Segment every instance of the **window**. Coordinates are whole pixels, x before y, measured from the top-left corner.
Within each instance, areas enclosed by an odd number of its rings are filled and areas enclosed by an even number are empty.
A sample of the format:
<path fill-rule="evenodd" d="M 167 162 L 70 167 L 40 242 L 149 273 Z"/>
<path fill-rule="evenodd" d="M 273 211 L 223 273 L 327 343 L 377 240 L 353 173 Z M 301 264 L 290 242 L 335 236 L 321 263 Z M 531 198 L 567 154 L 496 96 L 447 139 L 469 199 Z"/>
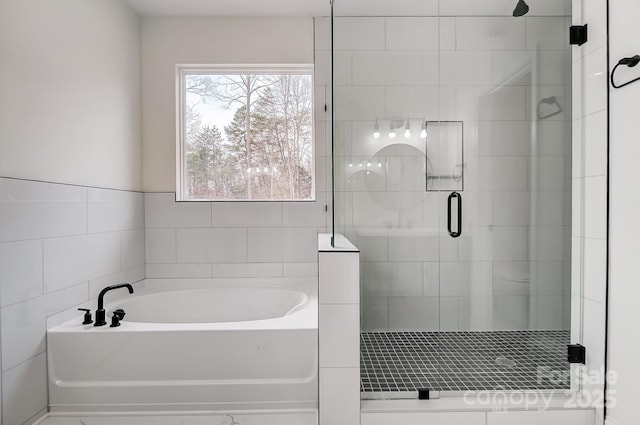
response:
<path fill-rule="evenodd" d="M 314 200 L 313 121 L 313 89 L 312 66 L 245 67 L 178 67 L 179 91 L 178 111 L 179 123 L 177 157 L 177 184 L 178 200 Z"/>

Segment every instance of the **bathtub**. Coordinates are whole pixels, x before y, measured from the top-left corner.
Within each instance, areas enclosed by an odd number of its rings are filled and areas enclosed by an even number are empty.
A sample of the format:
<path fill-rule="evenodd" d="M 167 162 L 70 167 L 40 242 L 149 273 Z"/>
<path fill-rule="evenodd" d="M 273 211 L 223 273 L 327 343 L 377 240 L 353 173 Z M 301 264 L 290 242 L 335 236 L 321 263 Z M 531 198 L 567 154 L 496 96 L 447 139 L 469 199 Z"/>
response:
<path fill-rule="evenodd" d="M 317 286 L 288 281 L 266 282 L 257 279 L 241 280 L 228 279 L 174 282 L 148 280 L 131 295 L 122 290 L 117 301 L 105 304 L 109 324 L 112 310 L 123 308 L 127 314 L 119 327 L 83 325 L 80 313 L 72 320 L 49 330 L 47 334 L 50 407 L 52 411 L 236 410 L 258 409 L 313 408 L 317 403 Z"/>

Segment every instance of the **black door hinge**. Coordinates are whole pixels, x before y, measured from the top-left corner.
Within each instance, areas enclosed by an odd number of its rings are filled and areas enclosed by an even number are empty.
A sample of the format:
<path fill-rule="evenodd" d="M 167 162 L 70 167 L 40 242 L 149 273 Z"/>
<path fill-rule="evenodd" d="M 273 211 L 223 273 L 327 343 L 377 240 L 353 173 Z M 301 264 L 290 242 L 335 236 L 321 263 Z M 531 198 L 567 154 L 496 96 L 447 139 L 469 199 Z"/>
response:
<path fill-rule="evenodd" d="M 587 24 L 580 26 L 570 26 L 570 45 L 576 45 L 580 46 L 586 43 L 588 39 L 588 35 Z"/>
<path fill-rule="evenodd" d="M 568 363 L 574 363 L 585 364 L 586 358 L 586 348 L 579 344 L 572 344 L 568 346 Z"/>

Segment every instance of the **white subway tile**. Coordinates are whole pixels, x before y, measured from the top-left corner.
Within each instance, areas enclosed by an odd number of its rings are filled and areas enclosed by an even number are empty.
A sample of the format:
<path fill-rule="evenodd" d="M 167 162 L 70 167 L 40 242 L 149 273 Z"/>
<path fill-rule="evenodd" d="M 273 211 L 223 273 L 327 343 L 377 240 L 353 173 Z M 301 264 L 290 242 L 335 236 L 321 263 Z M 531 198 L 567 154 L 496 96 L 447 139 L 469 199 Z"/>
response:
<path fill-rule="evenodd" d="M 385 19 L 373 17 L 369 18 L 360 18 L 342 17 L 334 20 L 334 46 L 336 50 L 381 50 L 385 48 Z"/>
<path fill-rule="evenodd" d="M 563 329 L 564 310 L 569 306 L 564 304 L 564 296 L 560 295 L 542 296 L 530 296 L 528 301 L 529 307 L 529 315 L 531 322 L 528 329 Z"/>
<path fill-rule="evenodd" d="M 282 204 L 283 220 L 283 225 L 287 227 L 322 227 L 327 225 L 327 216 L 328 212 L 326 194 L 321 192 L 318 193 L 315 201 L 309 202 L 287 202 Z"/>
<path fill-rule="evenodd" d="M 493 261 L 493 227 L 489 226 L 463 226 L 462 236 L 458 238 L 458 260 L 463 261 Z"/>
<path fill-rule="evenodd" d="M 607 58 L 606 53 L 608 49 L 604 46 L 586 55 L 583 59 L 583 70 L 581 79 L 583 86 L 581 89 L 583 105 L 582 106 L 584 115 L 587 116 L 606 109 L 607 101 L 607 91 L 602 88 L 607 87 L 608 81 L 608 74 L 606 62 Z"/>
<path fill-rule="evenodd" d="M 87 233 L 87 199 L 86 188 L 73 186 L 0 178 L 0 216 L 4 218 L 0 223 L 0 242 L 73 235 Z"/>
<path fill-rule="evenodd" d="M 502 50 L 492 52 L 493 67 L 492 74 L 492 81 L 494 85 L 522 85 L 522 76 L 523 70 L 529 68 L 534 64 L 535 52 Z"/>
<path fill-rule="evenodd" d="M 394 331 L 435 331 L 440 329 L 439 324 L 439 297 L 389 297 L 389 330 Z"/>
<path fill-rule="evenodd" d="M 96 233 L 137 229 L 144 228 L 144 194 L 136 192 L 92 188 L 88 188 L 88 233 Z"/>
<path fill-rule="evenodd" d="M 201 229 L 177 229 L 177 257 L 178 263 L 205 263 L 228 262 L 237 262 L 241 263 L 247 261 L 247 229 L 229 228 L 212 229 L 208 228 Z"/>
<path fill-rule="evenodd" d="M 393 228 L 415 226 L 421 226 L 423 217 L 422 206 L 423 197 L 421 192 L 357 192 L 353 194 L 354 207 L 353 214 L 353 225 L 359 227 L 380 227 Z"/>
<path fill-rule="evenodd" d="M 499 261 L 522 261 L 529 260 L 528 249 L 528 232 L 527 227 L 521 226 L 514 227 L 510 226 L 494 226 L 493 245 L 494 260 Z"/>
<path fill-rule="evenodd" d="M 546 261 L 563 260 L 565 237 L 564 226 L 537 226 L 532 229 L 535 234 L 535 250 L 533 258 L 540 261 Z"/>
<path fill-rule="evenodd" d="M 213 277 L 225 278 L 236 277 L 279 277 L 283 276 L 282 263 L 233 263 L 229 264 L 223 263 L 217 263 L 213 265 Z"/>
<path fill-rule="evenodd" d="M 360 418 L 360 392 L 359 388 L 360 370 L 359 366 L 348 368 L 319 368 L 319 425 L 346 425 L 359 424 Z"/>
<path fill-rule="evenodd" d="M 439 319 L 440 321 L 438 330 L 443 331 L 452 331 L 459 330 L 458 319 L 458 297 L 439 297 L 439 311 L 440 315 Z"/>
<path fill-rule="evenodd" d="M 528 118 L 526 107 L 527 103 L 525 86 L 502 86 L 497 90 L 487 95 L 487 88 L 477 87 L 462 87 L 456 89 L 457 103 L 457 112 L 461 118 L 475 120 L 509 120 L 522 121 Z"/>
<path fill-rule="evenodd" d="M 423 296 L 439 296 L 440 288 L 440 268 L 438 262 L 424 262 L 423 265 Z"/>
<path fill-rule="evenodd" d="M 607 180 L 606 176 L 597 176 L 584 179 L 585 188 L 584 193 L 585 200 L 584 207 L 584 236 L 593 238 L 606 239 L 607 213 L 607 207 L 606 203 L 607 193 Z"/>
<path fill-rule="evenodd" d="M 386 48 L 390 50 L 438 50 L 438 35 L 439 21 L 437 17 L 389 17 L 385 19 L 386 29 Z"/>
<path fill-rule="evenodd" d="M 319 304 L 319 364 L 321 368 L 326 367 L 359 367 L 359 335 L 360 321 L 359 304 L 329 305 Z"/>
<path fill-rule="evenodd" d="M 458 297 L 458 324 L 459 330 L 494 330 L 494 301 L 497 297 L 487 296 L 489 297 Z"/>
<path fill-rule="evenodd" d="M 525 25 L 520 21 L 511 17 L 456 17 L 456 46 L 457 50 L 524 50 L 526 41 L 525 32 Z"/>
<path fill-rule="evenodd" d="M 360 258 L 362 262 L 388 261 L 388 238 L 386 229 L 372 228 L 354 228 L 352 227 L 345 232 L 345 236 L 357 247 L 360 249 Z"/>
<path fill-rule="evenodd" d="M 389 261 L 437 261 L 439 258 L 439 235 L 434 232 L 426 232 L 425 234 L 412 236 L 411 233 L 418 233 L 409 228 L 398 235 L 398 229 L 391 229 L 389 232 L 388 246 L 389 252 Z"/>
<path fill-rule="evenodd" d="M 422 85 L 429 86 L 437 86 L 440 84 L 439 57 L 439 52 L 435 51 L 426 51 L 422 53 Z"/>
<path fill-rule="evenodd" d="M 417 51 L 402 52 L 394 51 L 361 51 L 352 53 L 352 72 L 353 78 L 352 83 L 355 85 L 397 85 L 401 86 L 412 85 L 420 85 L 422 81 L 422 57 L 421 52 Z"/>
<path fill-rule="evenodd" d="M 146 276 L 148 279 L 159 278 L 209 278 L 213 276 L 211 264 L 146 264 Z"/>
<path fill-rule="evenodd" d="M 211 226 L 211 203 L 207 202 L 175 202 L 175 193 L 145 193 L 145 224 L 147 228 L 193 227 L 207 227 Z"/>
<path fill-rule="evenodd" d="M 319 302 L 333 304 L 358 303 L 360 298 L 360 265 L 358 253 L 324 253 L 320 252 L 318 256 L 319 290 Z"/>
<path fill-rule="evenodd" d="M 607 133 L 608 129 L 607 124 L 607 115 L 605 111 L 600 111 L 584 118 L 584 175 L 588 176 L 605 175 L 607 171 Z"/>
<path fill-rule="evenodd" d="M 499 296 L 493 298 L 493 322 L 494 330 L 507 330 L 528 329 L 530 325 L 529 314 L 529 296 Z"/>
<path fill-rule="evenodd" d="M 1 308 L 1 317 L 2 361 L 2 370 L 6 371 L 12 368 L 28 359 L 37 355 L 45 350 L 45 335 L 46 331 L 44 297 L 39 297 L 9 306 Z"/>
<path fill-rule="evenodd" d="M 334 51 L 334 57 L 333 55 L 334 65 L 334 81 L 336 85 L 352 85 L 352 51 Z"/>
<path fill-rule="evenodd" d="M 45 292 L 51 292 L 86 281 L 111 274 L 120 271 L 120 234 L 114 232 L 50 239 L 44 240 L 44 282 Z"/>
<path fill-rule="evenodd" d="M 145 232 L 146 260 L 147 263 L 175 263 L 177 260 L 177 252 L 176 229 L 169 228 L 167 229 L 153 229 L 147 228 Z"/>
<path fill-rule="evenodd" d="M 442 51 L 440 54 L 440 84 L 447 86 L 459 86 L 488 85 L 492 84 L 492 59 L 491 52 L 487 51 Z M 472 68 L 468 65 L 472 63 Z"/>
<path fill-rule="evenodd" d="M 145 272 L 145 266 L 140 266 L 130 269 L 121 271 L 110 275 L 95 279 L 89 281 L 89 298 L 91 299 L 96 298 L 101 290 L 105 287 L 111 285 L 123 283 L 133 283 L 138 282 L 144 279 L 146 275 Z M 127 294 L 127 291 L 117 292 L 117 296 Z"/>
<path fill-rule="evenodd" d="M 413 87 L 397 86 L 388 86 L 386 89 L 386 109 L 383 108 L 382 113 L 377 115 L 369 116 L 368 119 L 376 118 L 374 116 L 398 117 L 428 117 L 433 120 L 440 118 L 440 109 L 439 100 L 441 96 L 438 87 L 418 86 Z"/>
<path fill-rule="evenodd" d="M 564 179 L 564 166 L 565 158 L 558 156 L 549 156 L 545 157 L 537 157 L 537 184 L 536 186 L 538 190 L 551 190 L 562 191 L 564 188 L 565 177 Z"/>
<path fill-rule="evenodd" d="M 493 291 L 492 284 L 492 262 L 440 262 L 440 294 L 443 296 L 487 296 L 492 295 Z"/>
<path fill-rule="evenodd" d="M 43 273 L 42 242 L 38 240 L 34 241 L 29 241 L 10 243 L 0 243 L 0 298 L 2 307 L 42 295 L 43 293 Z"/>
<path fill-rule="evenodd" d="M 124 270 L 145 265 L 145 231 L 143 227 L 142 229 L 121 232 L 121 269 Z"/>
<path fill-rule="evenodd" d="M 318 277 L 318 263 L 314 262 L 308 263 L 283 263 L 283 277 Z"/>
<path fill-rule="evenodd" d="M 492 139 L 493 154 L 497 156 L 522 156 L 531 154 L 531 122 L 523 121 L 497 121 L 493 123 L 493 141 Z"/>
<path fill-rule="evenodd" d="M 529 166 L 527 157 L 495 157 L 492 159 L 493 167 L 492 189 L 495 191 L 524 191 L 529 189 Z M 556 163 L 549 161 L 550 167 Z M 543 168 L 547 165 L 547 161 L 544 162 Z M 538 160 L 543 162 L 543 157 Z M 553 185 L 550 181 L 548 185 Z M 544 180 L 547 180 L 545 176 Z"/>
<path fill-rule="evenodd" d="M 531 195 L 529 191 L 505 191 L 493 193 L 493 221 L 495 225 L 506 225 L 510 226 L 519 225 L 529 225 L 531 220 L 530 207 L 530 201 Z"/>
<path fill-rule="evenodd" d="M 385 117 L 385 88 L 378 86 L 337 86 L 334 91 L 336 108 L 335 115 L 337 120 L 373 120 L 377 117 Z"/>
<path fill-rule="evenodd" d="M 598 302 L 588 299 L 583 299 L 582 311 L 583 323 L 582 321 L 583 336 L 582 343 L 585 347 L 589 347 L 587 354 L 587 361 L 601 365 L 604 365 L 604 347 L 605 325 L 605 306 Z"/>
<path fill-rule="evenodd" d="M 569 35 L 567 28 L 570 24 L 570 17 L 526 17 L 526 30 L 527 50 L 566 50 L 569 43 Z"/>
<path fill-rule="evenodd" d="M 317 230 L 312 228 L 252 228 L 248 230 L 248 261 L 253 262 L 310 262 L 315 260 L 316 256 L 317 234 Z"/>
<path fill-rule="evenodd" d="M 391 262 L 387 263 L 379 262 L 374 263 L 362 263 L 362 286 L 361 290 L 363 296 L 422 296 L 422 263 L 418 262 Z"/>
<path fill-rule="evenodd" d="M 371 331 L 389 331 L 388 308 L 388 297 L 363 297 L 361 300 L 361 330 L 366 332 Z"/>
<path fill-rule="evenodd" d="M 563 196 L 570 196 L 570 194 L 563 191 L 539 191 L 534 194 L 537 199 L 537 213 L 536 217 L 538 225 L 560 225 L 564 224 L 564 209 Z"/>
<path fill-rule="evenodd" d="M 583 238 L 584 248 L 582 263 L 584 269 L 583 282 L 583 291 L 582 296 L 603 304 L 606 302 L 606 281 L 607 277 L 606 270 L 606 248 L 607 250 L 606 240 L 601 239 Z"/>
<path fill-rule="evenodd" d="M 212 203 L 213 227 L 269 227 L 282 225 L 282 203 L 278 202 L 218 202 Z"/>
<path fill-rule="evenodd" d="M 80 284 L 54 292 L 45 295 L 45 311 L 46 317 L 48 317 L 88 301 L 89 299 L 89 288 L 88 281 Z"/>
<path fill-rule="evenodd" d="M 2 398 L 3 402 L 2 411 L 2 423 L 5 425 L 21 425 L 39 412 L 47 407 L 48 400 L 47 387 L 47 377 L 46 356 L 44 353 L 2 374 Z"/>

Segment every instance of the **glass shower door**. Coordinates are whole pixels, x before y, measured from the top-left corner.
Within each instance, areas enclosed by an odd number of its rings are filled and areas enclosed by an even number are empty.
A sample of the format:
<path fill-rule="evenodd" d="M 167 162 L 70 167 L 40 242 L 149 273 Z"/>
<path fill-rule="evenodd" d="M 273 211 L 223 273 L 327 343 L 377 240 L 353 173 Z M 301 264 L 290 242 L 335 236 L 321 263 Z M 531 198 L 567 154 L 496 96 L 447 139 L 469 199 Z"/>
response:
<path fill-rule="evenodd" d="M 511 10 L 498 15 L 439 16 L 447 6 L 441 3 L 435 13 L 412 17 L 401 16 L 339 17 L 335 20 L 334 80 L 335 90 L 336 228 L 361 248 L 362 392 L 413 393 L 421 387 L 435 391 L 554 389 L 568 388 L 568 381 L 544 378 L 568 372 L 566 357 L 570 320 L 570 108 L 569 47 L 562 35 L 570 23 L 568 16 L 540 16 L 533 10 L 525 17 L 511 17 Z"/>

